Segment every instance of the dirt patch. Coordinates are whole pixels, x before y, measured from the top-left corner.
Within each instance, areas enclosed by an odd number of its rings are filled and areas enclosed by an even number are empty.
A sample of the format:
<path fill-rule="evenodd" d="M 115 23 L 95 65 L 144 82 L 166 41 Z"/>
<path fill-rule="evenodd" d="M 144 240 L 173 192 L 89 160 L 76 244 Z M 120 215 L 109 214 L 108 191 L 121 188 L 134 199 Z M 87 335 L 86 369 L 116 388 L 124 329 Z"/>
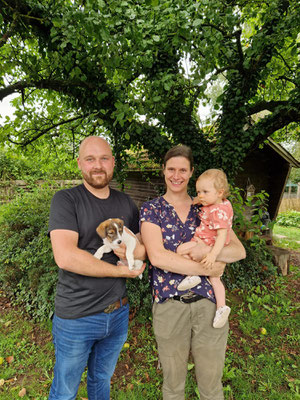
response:
<path fill-rule="evenodd" d="M 291 250 L 290 251 L 290 260 L 291 264 L 297 267 L 300 267 L 300 252 L 295 251 Z"/>

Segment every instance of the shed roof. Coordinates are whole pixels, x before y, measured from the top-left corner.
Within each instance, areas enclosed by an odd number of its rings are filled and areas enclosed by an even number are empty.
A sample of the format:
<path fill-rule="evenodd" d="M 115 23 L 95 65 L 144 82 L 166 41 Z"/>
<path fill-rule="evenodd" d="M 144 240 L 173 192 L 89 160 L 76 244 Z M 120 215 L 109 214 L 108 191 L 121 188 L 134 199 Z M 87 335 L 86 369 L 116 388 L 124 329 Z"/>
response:
<path fill-rule="evenodd" d="M 268 145 L 274 150 L 288 162 L 291 166 L 296 168 L 300 168 L 300 161 L 296 160 L 290 153 L 279 144 L 270 138 L 268 138 Z"/>

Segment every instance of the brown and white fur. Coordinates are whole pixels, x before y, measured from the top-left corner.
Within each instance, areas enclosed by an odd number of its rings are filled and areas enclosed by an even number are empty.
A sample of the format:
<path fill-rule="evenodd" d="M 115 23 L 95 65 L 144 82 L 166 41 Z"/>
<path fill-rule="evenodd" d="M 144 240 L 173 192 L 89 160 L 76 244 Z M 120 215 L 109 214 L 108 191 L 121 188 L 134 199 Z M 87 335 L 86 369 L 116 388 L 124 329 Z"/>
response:
<path fill-rule="evenodd" d="M 111 218 L 104 221 L 98 226 L 96 230 L 99 235 L 103 240 L 103 245 L 95 252 L 94 256 L 99 259 L 102 258 L 104 253 L 110 252 L 118 247 L 123 242 L 126 246 L 126 257 L 129 269 L 132 270 L 140 269 L 143 265 L 143 261 L 134 259 L 133 253 L 137 243 L 137 239 L 135 235 L 127 228 L 132 234 L 128 233 L 124 228 L 124 221 L 120 219 L 116 218 Z M 138 277 L 142 278 L 142 274 Z"/>

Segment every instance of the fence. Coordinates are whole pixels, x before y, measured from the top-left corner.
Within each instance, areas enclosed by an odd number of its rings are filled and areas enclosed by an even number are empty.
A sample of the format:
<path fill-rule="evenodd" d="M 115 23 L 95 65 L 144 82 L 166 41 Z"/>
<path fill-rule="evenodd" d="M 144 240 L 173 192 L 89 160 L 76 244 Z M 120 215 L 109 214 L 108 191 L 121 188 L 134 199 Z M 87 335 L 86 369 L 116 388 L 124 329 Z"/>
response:
<path fill-rule="evenodd" d="M 283 198 L 280 205 L 279 212 L 285 212 L 291 210 L 300 211 L 300 198 Z"/>
<path fill-rule="evenodd" d="M 142 203 L 157 196 L 164 186 L 163 180 L 159 177 L 151 177 L 151 180 L 141 180 L 141 177 L 136 177 L 134 173 L 128 175 L 128 177 L 124 186 L 124 192 L 130 195 L 139 208 Z M 28 191 L 30 188 L 26 182 L 21 180 L 14 181 L 0 181 L 0 204 L 7 203 L 17 195 L 22 190 Z M 81 180 L 56 180 L 48 184 L 53 188 L 58 190 L 62 187 L 67 186 L 75 186 L 81 183 Z M 110 185 L 113 188 L 120 190 L 118 183 L 113 179 Z M 37 181 L 35 185 L 42 185 L 45 181 Z"/>

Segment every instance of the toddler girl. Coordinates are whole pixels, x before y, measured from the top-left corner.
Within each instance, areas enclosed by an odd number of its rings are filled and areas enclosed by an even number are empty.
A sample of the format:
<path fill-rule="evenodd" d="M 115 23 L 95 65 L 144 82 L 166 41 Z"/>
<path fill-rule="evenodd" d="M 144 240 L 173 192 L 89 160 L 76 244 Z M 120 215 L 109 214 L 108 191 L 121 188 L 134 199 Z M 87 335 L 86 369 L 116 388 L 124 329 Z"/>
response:
<path fill-rule="evenodd" d="M 232 224 L 233 212 L 231 204 L 227 199 L 229 192 L 229 187 L 225 173 L 221 170 L 215 169 L 209 169 L 200 175 L 196 183 L 197 196 L 194 200 L 194 204 L 203 204 L 200 213 L 201 222 L 199 227 L 197 227 L 194 237 L 191 242 L 184 243 L 179 246 L 177 250 L 179 254 L 194 247 L 198 242 L 203 242 L 207 245 L 211 246 L 210 252 L 203 258 L 202 262 L 207 266 L 213 264 L 223 247 L 229 243 L 229 234 Z M 213 323 L 213 328 L 220 328 L 224 326 L 230 313 L 230 308 L 225 303 L 225 289 L 221 281 L 220 277 L 208 277 L 211 283 L 215 294 L 217 308 Z M 190 289 L 201 282 L 200 276 L 186 276 L 177 287 L 179 291 Z"/>

